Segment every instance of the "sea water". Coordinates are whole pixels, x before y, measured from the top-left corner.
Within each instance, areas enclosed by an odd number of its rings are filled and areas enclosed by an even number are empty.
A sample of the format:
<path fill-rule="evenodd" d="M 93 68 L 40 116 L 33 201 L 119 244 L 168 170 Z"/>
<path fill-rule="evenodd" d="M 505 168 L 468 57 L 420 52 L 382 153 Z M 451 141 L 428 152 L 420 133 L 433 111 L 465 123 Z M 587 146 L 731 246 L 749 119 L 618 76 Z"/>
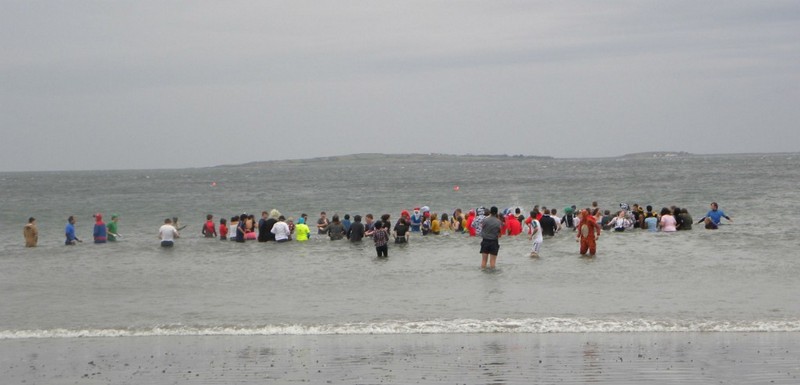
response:
<path fill-rule="evenodd" d="M 518 334 L 604 332 L 800 332 L 800 268 L 797 264 L 800 162 L 799 154 L 769 154 L 643 158 L 576 159 L 405 157 L 301 161 L 194 169 L 1 173 L 0 224 L 0 341 L 31 338 L 208 336 L 333 335 L 396 335 L 490 333 Z M 440 214 L 483 206 L 520 207 L 527 211 L 537 204 L 562 211 L 567 206 L 588 207 L 593 201 L 614 212 L 620 203 L 687 208 L 697 222 L 715 200 L 732 220 L 713 232 L 701 227 L 669 234 L 635 231 L 602 233 L 595 259 L 580 258 L 574 234 L 568 230 L 544 241 L 538 260 L 529 258 L 531 242 L 524 236 L 502 238 L 496 271 L 480 271 L 479 240 L 462 234 L 414 235 L 406 246 L 390 244 L 389 259 L 378 259 L 370 240 L 355 244 L 314 234 L 307 243 L 240 243 L 203 238 L 200 232 L 207 213 L 219 218 L 274 209 L 291 218 L 307 213 L 313 225 L 321 211 L 341 215 L 390 214 L 395 221 L 402 210 L 425 205 Z M 120 242 L 92 245 L 93 213 L 119 214 Z M 156 231 L 166 217 L 178 217 L 183 230 L 173 249 L 160 248 Z M 39 247 L 25 249 L 22 229 L 29 216 L 36 217 L 40 232 Z M 77 234 L 85 243 L 65 247 L 63 229 L 70 214 L 77 218 Z"/>

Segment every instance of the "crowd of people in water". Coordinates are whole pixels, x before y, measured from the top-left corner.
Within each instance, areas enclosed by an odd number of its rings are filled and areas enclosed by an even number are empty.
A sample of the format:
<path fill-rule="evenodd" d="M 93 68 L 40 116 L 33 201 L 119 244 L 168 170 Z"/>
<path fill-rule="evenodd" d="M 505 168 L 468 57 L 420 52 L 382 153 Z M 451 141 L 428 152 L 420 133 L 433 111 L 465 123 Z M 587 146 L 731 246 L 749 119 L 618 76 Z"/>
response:
<path fill-rule="evenodd" d="M 486 267 L 489 256 L 489 267 L 493 268 L 499 247 L 497 240 L 503 236 L 527 236 L 532 242 L 531 257 L 538 257 L 543 239 L 564 231 L 574 231 L 580 244 L 580 254 L 595 255 L 596 241 L 602 231 L 622 232 L 637 229 L 653 232 L 670 232 L 691 230 L 695 221 L 686 208 L 665 207 L 658 211 L 649 206 L 621 203 L 615 211 L 601 209 L 595 201 L 591 206 L 579 211 L 576 206 L 566 207 L 561 215 L 556 208 L 534 206 L 526 217 L 520 208 L 508 208 L 500 212 L 496 207 L 471 209 L 465 212 L 458 208 L 450 214 L 433 212 L 426 206 L 401 211 L 399 218 L 392 224 L 391 214 L 384 214 L 377 218 L 371 214 L 340 217 L 337 213 L 330 218 L 322 211 L 314 223 L 310 221 L 307 214 L 303 213 L 296 219 L 282 215 L 277 209 L 262 212 L 258 219 L 250 213 L 216 220 L 213 215 L 208 214 L 200 230 L 203 237 L 240 242 L 254 241 L 269 242 L 307 241 L 314 234 L 334 240 L 346 239 L 352 242 L 360 242 L 365 238 L 372 238 L 378 257 L 388 257 L 388 243 L 402 244 L 408 242 L 411 235 L 433 236 L 445 233 L 461 233 L 483 238 L 481 252 L 484 256 L 482 267 Z M 103 214 L 94 214 L 93 243 L 113 242 L 121 238 L 118 229 L 119 215 L 113 214 L 109 222 L 104 222 Z M 177 218 L 167 218 L 157 233 L 163 247 L 172 247 L 184 227 L 179 227 Z M 706 229 L 717 229 L 722 218 L 733 221 L 712 201 L 709 212 L 695 224 L 703 223 Z M 36 247 L 39 236 L 35 218 L 31 217 L 24 228 L 26 247 Z M 65 245 L 73 245 L 83 242 L 76 236 L 75 217 L 69 216 L 65 229 Z"/>

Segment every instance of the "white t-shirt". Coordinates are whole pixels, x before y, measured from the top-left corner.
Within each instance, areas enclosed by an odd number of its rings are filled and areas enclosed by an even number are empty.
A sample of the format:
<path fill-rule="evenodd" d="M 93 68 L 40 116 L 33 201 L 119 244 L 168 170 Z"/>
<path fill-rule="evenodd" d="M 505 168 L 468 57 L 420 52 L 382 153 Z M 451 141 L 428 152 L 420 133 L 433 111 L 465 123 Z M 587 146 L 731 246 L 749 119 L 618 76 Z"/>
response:
<path fill-rule="evenodd" d="M 174 226 L 170 224 L 165 224 L 159 228 L 159 236 L 162 241 L 173 241 L 178 235 L 178 233 Z"/>
<path fill-rule="evenodd" d="M 557 231 L 560 230 L 563 222 L 561 217 L 551 215 L 551 217 L 555 220 L 556 224 L 556 227 Z"/>
<path fill-rule="evenodd" d="M 535 219 L 531 220 L 530 228 L 531 226 L 531 231 L 535 230 L 539 230 L 534 234 L 533 235 L 533 242 L 539 242 L 539 243 L 543 242 L 543 238 L 541 225 L 539 221 Z"/>
<path fill-rule="evenodd" d="M 274 224 L 271 230 L 271 234 L 275 234 L 275 240 L 278 241 L 285 240 L 289 239 L 290 231 L 288 224 L 284 222 L 280 221 Z"/>

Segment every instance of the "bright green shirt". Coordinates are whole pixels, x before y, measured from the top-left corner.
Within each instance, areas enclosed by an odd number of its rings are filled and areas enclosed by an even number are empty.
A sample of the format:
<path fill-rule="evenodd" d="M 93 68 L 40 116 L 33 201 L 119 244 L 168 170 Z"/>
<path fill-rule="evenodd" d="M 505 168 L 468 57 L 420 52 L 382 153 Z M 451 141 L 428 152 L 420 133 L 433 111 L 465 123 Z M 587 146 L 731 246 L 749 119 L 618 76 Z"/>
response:
<path fill-rule="evenodd" d="M 113 221 L 110 221 L 107 225 L 107 234 L 108 232 L 107 239 L 109 241 L 116 241 L 116 236 L 112 234 L 117 234 L 117 223 Z"/>
<path fill-rule="evenodd" d="M 309 228 L 306 224 L 302 223 L 304 224 L 298 224 L 295 226 L 295 230 L 296 240 L 299 241 L 304 241 L 308 240 L 308 236 L 310 232 Z"/>

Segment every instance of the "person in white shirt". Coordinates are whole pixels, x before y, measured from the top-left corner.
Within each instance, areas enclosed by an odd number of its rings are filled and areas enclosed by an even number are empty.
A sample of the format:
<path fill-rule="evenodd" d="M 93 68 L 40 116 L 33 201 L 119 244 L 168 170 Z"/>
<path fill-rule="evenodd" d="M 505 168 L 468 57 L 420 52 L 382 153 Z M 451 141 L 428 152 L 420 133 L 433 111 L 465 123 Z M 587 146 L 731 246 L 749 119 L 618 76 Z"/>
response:
<path fill-rule="evenodd" d="M 532 250 L 530 254 L 530 258 L 538 258 L 539 256 L 540 247 L 543 241 L 543 237 L 541 229 L 541 223 L 532 216 L 530 224 L 530 233 L 529 240 L 533 240 L 532 246 Z"/>
<path fill-rule="evenodd" d="M 278 222 L 275 223 L 270 231 L 271 233 L 275 235 L 275 242 L 285 242 L 290 240 L 290 236 L 291 232 L 289 226 L 285 221 L 285 217 L 282 215 L 278 217 Z"/>
<path fill-rule="evenodd" d="M 166 218 L 163 225 L 159 228 L 159 239 L 161 239 L 161 247 L 172 247 L 174 244 L 174 239 L 179 238 L 178 230 L 174 227 L 170 218 Z"/>
<path fill-rule="evenodd" d="M 555 220 L 556 224 L 556 233 L 558 233 L 563 227 L 563 219 L 557 215 L 557 209 L 553 208 L 552 210 L 551 208 L 551 217 Z"/>
<path fill-rule="evenodd" d="M 626 215 L 626 210 L 621 210 L 616 217 L 613 218 L 607 225 L 612 228 L 617 232 L 622 232 L 628 229 L 633 227 L 633 223 Z"/>

